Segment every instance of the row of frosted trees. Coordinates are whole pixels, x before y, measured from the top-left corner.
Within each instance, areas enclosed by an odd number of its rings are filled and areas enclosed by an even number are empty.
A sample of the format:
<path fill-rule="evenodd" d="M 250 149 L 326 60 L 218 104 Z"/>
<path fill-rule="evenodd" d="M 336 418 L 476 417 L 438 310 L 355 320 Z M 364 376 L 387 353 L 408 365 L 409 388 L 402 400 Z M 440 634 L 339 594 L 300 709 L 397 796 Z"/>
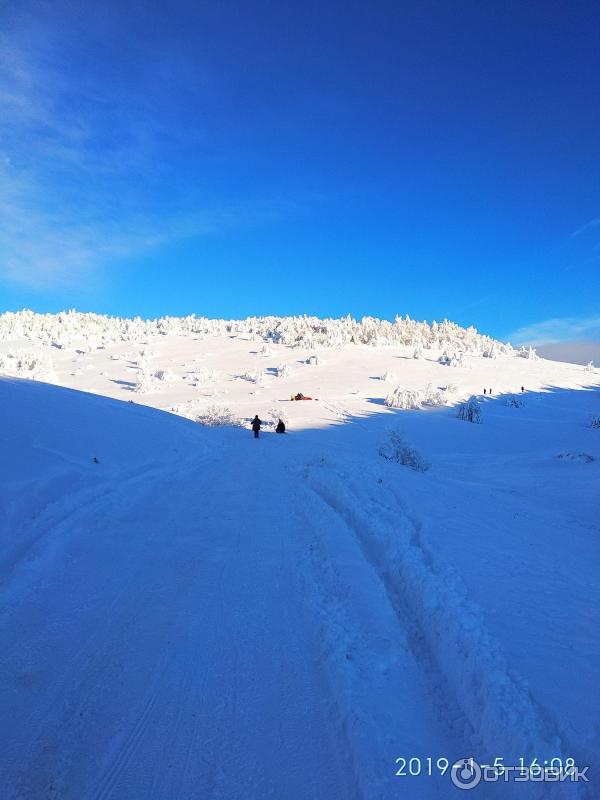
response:
<path fill-rule="evenodd" d="M 218 335 L 239 335 L 252 339 L 311 349 L 355 344 L 375 346 L 394 346 L 403 345 L 412 347 L 416 358 L 421 358 L 428 349 L 442 350 L 452 353 L 462 352 L 487 356 L 512 355 L 517 352 L 510 346 L 481 334 L 473 327 L 464 328 L 447 320 L 429 323 L 412 320 L 409 316 L 396 318 L 392 321 L 369 317 L 356 320 L 350 316 L 334 319 L 323 319 L 307 316 L 283 317 L 252 317 L 242 320 L 210 319 L 193 315 L 184 317 L 164 317 L 152 320 L 144 320 L 139 317 L 131 319 L 70 311 L 57 314 L 39 314 L 27 310 L 0 314 L 0 340 L 28 339 L 61 348 L 81 343 L 89 350 L 121 342 L 143 342 L 157 335 L 174 335 L 199 338 Z"/>

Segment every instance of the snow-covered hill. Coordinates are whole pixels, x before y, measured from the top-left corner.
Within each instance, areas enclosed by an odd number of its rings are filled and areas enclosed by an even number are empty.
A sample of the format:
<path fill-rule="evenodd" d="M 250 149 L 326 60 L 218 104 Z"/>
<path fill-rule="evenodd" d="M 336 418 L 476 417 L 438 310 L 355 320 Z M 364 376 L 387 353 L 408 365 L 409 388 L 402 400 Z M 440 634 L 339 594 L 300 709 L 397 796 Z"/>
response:
<path fill-rule="evenodd" d="M 599 765 L 596 711 L 600 695 L 598 484 L 600 476 L 600 430 L 590 424 L 600 413 L 600 372 L 523 356 L 488 340 L 486 347 L 410 342 L 287 344 L 272 331 L 315 324 L 300 321 L 252 322 L 205 331 L 133 323 L 130 335 L 97 334 L 98 324 L 106 331 L 128 331 L 127 322 L 77 315 L 41 316 L 0 317 L 2 370 L 59 383 L 2 378 L 1 585 L 0 782 L 5 800 L 168 800 L 440 798 L 460 796 L 443 765 L 469 755 L 486 764 L 503 757 L 505 764 L 573 758 L 578 765 Z M 480 798 L 595 798 L 593 785 L 479 785 Z M 243 427 L 199 425 L 189 419 L 243 421 L 254 415 L 287 418 L 289 434 L 277 437 L 267 426 L 257 442 Z M 474 394 L 482 424 L 460 421 L 456 406 Z M 384 405 L 388 395 L 418 408 L 407 411 Z M 290 402 L 290 395 L 300 391 L 319 400 Z"/>

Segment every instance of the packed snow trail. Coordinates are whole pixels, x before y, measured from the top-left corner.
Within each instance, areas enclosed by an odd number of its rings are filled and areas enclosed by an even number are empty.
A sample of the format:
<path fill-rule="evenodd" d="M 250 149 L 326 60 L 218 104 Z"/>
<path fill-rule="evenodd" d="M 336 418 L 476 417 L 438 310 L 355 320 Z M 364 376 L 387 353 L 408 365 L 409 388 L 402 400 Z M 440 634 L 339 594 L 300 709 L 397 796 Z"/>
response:
<path fill-rule="evenodd" d="M 1 506 L 10 509 L 2 524 L 0 693 L 2 746 L 0 768 L 3 800 L 255 800 L 385 800 L 402 796 L 431 800 L 461 795 L 446 776 L 395 777 L 396 757 L 454 760 L 491 747 L 486 735 L 497 730 L 499 746 L 519 731 L 519 719 L 502 716 L 511 709 L 490 695 L 482 723 L 457 673 L 456 643 L 476 679 L 481 656 L 497 667 L 495 651 L 463 648 L 489 642 L 469 602 L 443 585 L 446 578 L 416 540 L 415 523 L 394 500 L 381 478 L 342 436 L 344 428 L 316 444 L 321 433 L 262 436 L 256 442 L 248 430 L 208 430 L 168 414 L 39 384 L 1 381 L 0 396 L 5 417 Z M 542 792 L 531 786 L 482 787 L 479 797 L 577 797 L 572 787 Z M 533 706 L 530 731 L 544 743 L 545 732 Z M 456 610 L 456 627 L 442 628 Z"/>

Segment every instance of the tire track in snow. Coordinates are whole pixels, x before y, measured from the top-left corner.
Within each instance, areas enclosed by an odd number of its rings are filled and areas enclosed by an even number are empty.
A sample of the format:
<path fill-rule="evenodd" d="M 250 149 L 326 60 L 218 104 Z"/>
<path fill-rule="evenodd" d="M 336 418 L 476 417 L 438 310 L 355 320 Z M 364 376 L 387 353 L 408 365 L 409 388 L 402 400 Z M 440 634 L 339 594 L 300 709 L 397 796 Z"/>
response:
<path fill-rule="evenodd" d="M 456 708 L 472 733 L 465 740 L 465 756 L 472 755 L 473 744 L 479 743 L 481 750 L 477 755 L 493 758 L 501 753 L 507 763 L 519 763 L 519 757 L 534 758 L 541 753 L 563 758 L 572 754 L 556 724 L 536 703 L 522 680 L 511 672 L 498 643 L 485 629 L 479 608 L 469 599 L 463 580 L 448 565 L 438 563 L 434 555 L 422 542 L 418 521 L 398 506 L 390 507 L 352 478 L 325 464 L 309 467 L 306 473 L 307 482 L 328 507 L 342 518 L 368 561 L 376 571 L 403 627 L 408 622 L 413 631 L 423 631 L 422 644 L 414 648 L 414 656 L 433 681 L 434 692 L 451 713 Z M 530 784 L 504 784 L 503 788 L 519 798 L 563 798 L 573 800 L 582 796 L 580 785 L 571 783 L 534 785 Z M 412 635 L 413 646 L 419 640 Z"/>

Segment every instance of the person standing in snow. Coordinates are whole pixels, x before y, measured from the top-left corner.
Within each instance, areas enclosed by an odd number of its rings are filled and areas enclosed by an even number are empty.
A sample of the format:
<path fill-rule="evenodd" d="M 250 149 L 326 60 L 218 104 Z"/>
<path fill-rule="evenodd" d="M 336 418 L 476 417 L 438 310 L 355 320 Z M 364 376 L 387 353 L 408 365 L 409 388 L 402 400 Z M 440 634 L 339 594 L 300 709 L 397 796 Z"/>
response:
<path fill-rule="evenodd" d="M 262 422 L 256 414 L 254 418 L 252 421 L 251 426 L 254 433 L 254 438 L 259 438 L 259 433 L 261 426 Z"/>
<path fill-rule="evenodd" d="M 285 433 L 286 427 L 285 428 L 285 424 L 280 418 L 276 427 L 276 433 L 280 434 Z"/>

